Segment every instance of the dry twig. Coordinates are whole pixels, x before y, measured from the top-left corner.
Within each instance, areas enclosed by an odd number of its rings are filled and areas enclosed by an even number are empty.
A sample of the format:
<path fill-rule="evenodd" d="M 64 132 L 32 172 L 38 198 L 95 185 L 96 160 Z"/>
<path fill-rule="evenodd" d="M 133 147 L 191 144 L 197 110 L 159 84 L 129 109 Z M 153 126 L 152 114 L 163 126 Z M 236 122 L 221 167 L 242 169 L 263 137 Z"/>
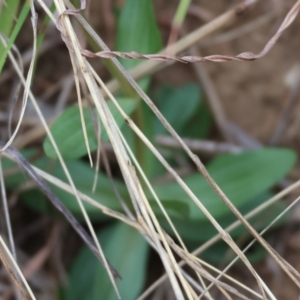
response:
<path fill-rule="evenodd" d="M 207 61 L 217 62 L 240 61 L 252 61 L 260 58 L 267 54 L 275 44 L 282 34 L 291 24 L 294 20 L 298 14 L 300 9 L 300 0 L 298 0 L 289 12 L 285 18 L 283 22 L 275 34 L 269 41 L 260 53 L 256 54 L 249 52 L 244 52 L 234 56 L 220 55 L 211 55 L 203 57 L 197 56 L 180 56 L 182 57 L 166 55 L 162 53 L 160 54 L 144 54 L 138 53 L 134 51 L 130 52 L 108 51 L 101 51 L 95 53 L 85 49 L 81 50 L 82 55 L 91 58 L 113 58 L 120 57 L 126 59 L 142 59 L 162 61 L 174 61 L 184 63 L 195 63 Z M 68 38 L 64 34 L 61 27 L 61 16 L 64 15 L 75 15 L 79 13 L 86 8 L 86 0 L 81 0 L 81 7 L 78 9 L 69 9 L 63 12 L 64 13 L 60 16 L 57 22 L 57 29 L 61 32 L 62 38 L 70 50 L 74 51 Z M 239 10 L 244 10 L 246 5 L 247 4 L 243 4 L 243 6 L 239 6 Z M 251 3 L 257 1 L 247 1 Z"/>
<path fill-rule="evenodd" d="M 223 153 L 239 153 L 246 149 L 232 144 L 220 142 L 213 141 L 197 140 L 185 138 L 183 140 L 188 147 L 193 151 L 196 153 L 207 154 L 215 155 Z M 155 140 L 158 145 L 161 146 L 171 148 L 181 149 L 181 147 L 177 140 L 171 137 L 167 136 L 156 136 Z"/>

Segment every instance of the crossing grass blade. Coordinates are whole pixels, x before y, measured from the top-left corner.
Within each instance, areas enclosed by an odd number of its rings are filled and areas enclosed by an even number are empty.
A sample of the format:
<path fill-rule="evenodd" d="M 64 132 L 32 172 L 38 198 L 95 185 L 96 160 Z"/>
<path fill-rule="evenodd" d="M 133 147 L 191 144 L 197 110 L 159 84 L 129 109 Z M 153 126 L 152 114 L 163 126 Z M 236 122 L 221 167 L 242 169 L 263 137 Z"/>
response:
<path fill-rule="evenodd" d="M 12 11 L 4 9 L 1 14 L 0 19 L 1 19 L 0 26 L 0 32 L 4 33 L 8 38 L 7 46 L 5 47 L 0 41 L 0 73 L 1 73 L 7 57 L 7 55 L 15 41 L 29 13 L 30 9 L 30 5 L 26 2 L 24 4 L 21 11 L 19 17 L 18 15 L 17 21 L 11 33 L 11 28 L 13 24 L 14 19 L 14 15 L 10 15 L 13 11 L 17 12 L 18 2 L 20 1 L 10 1 L 7 3 L 13 3 L 14 5 L 14 10 Z"/>

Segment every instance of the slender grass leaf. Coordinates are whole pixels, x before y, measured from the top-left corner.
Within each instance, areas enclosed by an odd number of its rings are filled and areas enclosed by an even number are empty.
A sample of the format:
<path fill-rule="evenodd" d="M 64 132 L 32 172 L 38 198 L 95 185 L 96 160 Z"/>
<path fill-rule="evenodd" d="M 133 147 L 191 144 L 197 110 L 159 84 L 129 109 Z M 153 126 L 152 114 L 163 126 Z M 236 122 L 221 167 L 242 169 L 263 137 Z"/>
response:
<path fill-rule="evenodd" d="M 60 115 L 51 128 L 51 132 L 57 144 L 63 158 L 69 160 L 78 158 L 87 154 L 86 144 L 85 146 L 84 138 L 80 116 L 79 108 L 76 104 L 67 109 Z M 91 111 L 87 108 L 83 108 L 83 111 L 90 148 L 92 152 L 97 149 L 96 127 L 97 129 L 96 116 L 96 111 Z M 133 100 L 124 98 L 121 98 L 117 100 L 126 114 L 130 115 L 134 110 L 136 108 L 137 102 Z M 108 106 L 118 126 L 121 127 L 125 121 L 111 101 Z M 55 159 L 57 159 L 57 155 L 48 137 L 44 140 L 44 150 L 48 157 Z M 103 142 L 107 142 L 109 139 L 104 127 L 105 126 L 101 126 L 102 135 L 101 137 Z"/>
<path fill-rule="evenodd" d="M 179 4 L 176 11 L 173 22 L 176 26 L 181 26 L 184 21 L 185 18 L 189 7 L 191 2 L 191 0 L 180 0 Z"/>
<path fill-rule="evenodd" d="M 4 47 L 0 41 L 0 74 L 6 60 L 7 55 L 16 39 L 27 17 L 30 10 L 30 6 L 29 3 L 24 3 L 22 10 L 18 18 L 15 26 L 10 35 L 9 39 L 7 43 L 7 47 Z M 8 31 L 7 36 L 10 32 L 10 28 L 11 24 L 14 24 L 8 22 L 8 26 L 7 24 L 3 25 L 6 27 L 3 31 Z M 17 1 L 10 1 L 10 3 L 15 3 L 14 5 L 19 2 Z M 5 23 L 1 16 L 1 20 L 0 24 Z M 12 15 L 8 16 L 13 18 L 13 16 Z M 12 22 L 13 20 L 14 19 L 10 20 Z"/>
<path fill-rule="evenodd" d="M 6 36 L 10 34 L 13 24 L 16 18 L 16 14 L 19 6 L 19 1 L 17 0 L 13 0 L 15 1 L 6 1 L 4 5 L 3 1 L 0 5 L 0 32 Z"/>

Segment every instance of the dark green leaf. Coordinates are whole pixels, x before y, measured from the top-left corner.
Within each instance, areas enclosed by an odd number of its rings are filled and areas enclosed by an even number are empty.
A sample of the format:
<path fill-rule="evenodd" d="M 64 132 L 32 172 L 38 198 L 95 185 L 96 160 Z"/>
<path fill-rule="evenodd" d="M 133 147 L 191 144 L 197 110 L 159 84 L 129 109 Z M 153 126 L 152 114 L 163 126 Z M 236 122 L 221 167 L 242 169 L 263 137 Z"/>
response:
<path fill-rule="evenodd" d="M 144 0 L 126 0 L 122 9 L 118 17 L 118 21 L 116 49 L 123 52 L 134 51 L 146 54 L 158 52 L 162 47 L 160 32 L 156 23 L 152 1 Z M 153 178 L 156 173 L 156 164 L 153 156 L 150 152 L 131 131 L 125 129 L 124 132 L 126 138 L 129 142 L 135 156 L 143 168 L 144 172 L 149 178 Z M 138 107 L 132 117 L 134 121 L 148 139 L 153 142 L 154 133 L 153 130 L 154 115 L 145 103 L 140 100 L 138 95 L 135 92 L 134 95 L 138 103 Z M 134 67 L 142 61 L 140 60 L 128 60 L 120 59 L 121 64 L 128 70 Z M 150 83 L 150 77 L 147 77 L 139 80 L 139 84 L 143 90 L 147 91 Z M 128 96 L 134 96 L 132 95 L 125 94 Z"/>
<path fill-rule="evenodd" d="M 210 111 L 206 105 L 203 101 L 201 101 L 199 109 L 197 109 L 196 113 L 188 120 L 184 127 L 182 131 L 181 136 L 189 138 L 201 139 L 205 139 L 208 135 L 211 128 L 213 119 L 211 115 Z"/>
<path fill-rule="evenodd" d="M 190 209 L 189 205 L 185 202 L 184 201 L 172 200 L 164 199 L 166 200 L 161 201 L 163 206 L 167 212 L 170 217 L 176 219 L 185 219 L 185 221 L 190 215 Z M 155 200 L 150 198 L 149 200 L 148 200 L 156 216 L 160 219 L 165 219 L 162 212 L 157 203 Z"/>
<path fill-rule="evenodd" d="M 296 156 L 293 151 L 284 149 L 261 149 L 259 150 L 246 152 L 239 154 L 232 154 L 222 155 L 213 160 L 207 167 L 209 172 L 214 179 L 236 207 L 240 208 L 249 201 L 274 185 L 288 173 L 296 161 Z M 186 183 L 212 215 L 216 218 L 223 216 L 229 213 L 229 209 L 216 194 L 203 177 L 199 173 L 190 176 L 184 179 Z M 205 216 L 192 202 L 181 188 L 175 182 L 155 188 L 158 194 L 160 199 L 172 199 L 183 200 L 189 203 L 191 212 L 191 220 L 206 220 Z"/>
<path fill-rule="evenodd" d="M 144 239 L 138 231 L 122 223 L 112 226 L 101 231 L 99 237 L 104 252 L 107 258 L 119 272 L 124 279 L 117 281 L 117 283 L 122 299 L 127 300 L 136 299 L 144 284 L 145 278 L 145 274 L 147 269 L 146 265 L 149 247 Z M 103 299 L 110 300 L 115 300 L 116 296 L 106 271 L 102 265 L 97 261 L 92 253 L 86 247 L 75 261 L 70 273 L 70 277 L 69 286 L 63 291 L 64 300 L 90 299 L 95 300 Z"/>
<path fill-rule="evenodd" d="M 114 193 L 109 179 L 102 173 L 98 174 L 97 186 L 95 191 L 93 194 L 92 189 L 95 173 L 95 171 L 88 164 L 81 161 L 68 161 L 66 165 L 70 173 L 75 185 L 78 190 L 94 199 L 98 202 L 112 209 L 122 211 L 121 206 Z M 51 184 L 51 188 L 58 197 L 80 220 L 83 219 L 82 213 L 75 197 L 68 193 Z M 100 220 L 105 217 L 99 209 L 89 204 L 85 203 L 85 207 L 90 217 L 94 220 Z M 55 163 L 48 169 L 52 175 L 62 180 L 67 183 L 67 180 L 63 171 L 59 163 Z M 124 195 L 127 195 L 127 190 L 124 184 L 116 180 L 115 179 L 115 184 L 119 192 Z M 43 164 L 37 161 L 36 165 L 44 170 L 48 168 Z M 34 205 L 33 199 L 25 195 L 23 196 L 27 198 L 27 203 L 31 202 Z"/>
<path fill-rule="evenodd" d="M 122 10 L 118 20 L 117 40 L 116 47 L 118 51 L 127 52 L 135 51 L 144 54 L 155 53 L 161 50 L 162 46 L 160 33 L 156 23 L 152 1 L 144 0 L 126 0 L 125 4 Z M 126 70 L 133 68 L 142 61 L 139 60 L 132 60 L 120 59 L 120 61 Z M 140 86 L 145 90 L 149 89 L 150 77 L 147 77 L 139 81 Z"/>
<path fill-rule="evenodd" d="M 117 283 L 122 299 L 127 300 L 136 299 L 144 284 L 147 267 L 146 265 L 147 261 L 149 247 L 147 243 L 140 233 L 136 230 L 123 223 L 119 223 L 112 228 L 109 228 L 100 235 L 100 240 L 104 246 L 104 252 L 109 260 L 113 263 L 115 267 L 120 273 L 123 279 Z M 105 271 L 102 265 L 97 271 L 94 289 L 93 300 L 101 299 L 114 300 L 116 297 Z"/>
<path fill-rule="evenodd" d="M 210 262 L 217 265 L 222 264 L 227 264 L 231 262 L 236 256 L 236 255 L 230 247 L 222 241 L 220 241 L 212 246 L 201 254 L 200 257 L 204 260 L 208 262 Z M 256 242 L 245 254 L 248 259 L 251 263 L 257 263 L 263 260 L 264 260 L 267 255 L 267 253 L 263 246 Z M 248 243 L 245 243 L 244 246 L 246 246 L 251 240 L 247 239 Z M 237 264 L 241 263 L 240 259 L 239 261 L 238 259 Z"/>
<path fill-rule="evenodd" d="M 92 192 L 92 188 L 94 180 L 95 172 L 87 163 L 80 161 L 68 161 L 66 165 L 70 173 L 76 188 L 81 192 L 89 196 L 98 202 L 112 209 L 121 211 L 122 209 L 113 190 L 109 179 L 101 172 L 98 174 L 97 187 L 94 193 Z M 52 211 L 52 207 L 44 194 L 35 189 L 33 190 L 29 190 L 22 194 L 22 199 L 24 199 L 28 205 L 34 209 L 44 212 L 49 211 L 50 207 Z M 53 191 L 58 197 L 80 221 L 83 219 L 82 213 L 77 202 L 76 197 L 51 184 L 49 184 Z M 52 161 L 44 156 L 33 163 L 35 166 L 68 183 L 65 175 L 60 165 L 57 161 Z M 6 187 L 15 189 L 26 181 L 29 177 L 25 174 L 19 172 L 5 178 Z M 92 220 L 101 220 L 105 217 L 99 209 L 89 204 L 83 203 Z M 126 186 L 117 180 L 114 181 L 116 187 L 120 193 L 128 199 Z M 7 170 L 12 167 L 16 167 L 16 164 L 6 159 L 3 162 L 3 169 Z M 32 151 L 25 151 L 25 157 L 29 158 L 32 154 Z"/>
<path fill-rule="evenodd" d="M 214 226 L 207 220 L 202 220 L 202 221 L 187 219 L 183 220 L 175 219 L 174 222 L 176 228 L 182 238 L 186 241 L 194 241 L 195 243 L 193 248 L 197 247 L 200 241 L 204 242 L 211 238 L 218 233 Z M 252 226 L 259 231 L 260 231 L 270 224 L 287 206 L 281 201 L 274 204 L 266 210 L 264 210 L 253 217 L 249 221 Z M 240 208 L 240 212 L 244 215 L 264 202 L 271 197 L 271 193 L 265 193 L 260 196 L 250 200 Z M 222 228 L 226 228 L 237 220 L 237 219 L 231 212 L 226 215 L 216 219 Z M 242 225 L 229 233 L 234 239 L 248 233 L 248 230 Z M 287 219 L 288 215 L 285 215 L 274 224 L 272 228 L 274 228 L 282 224 Z M 163 220 L 161 220 L 161 223 L 168 233 L 173 234 L 168 224 Z"/>
<path fill-rule="evenodd" d="M 0 73 L 1 73 L 5 62 L 7 57 L 7 55 L 15 41 L 15 40 L 19 33 L 30 10 L 30 4 L 25 2 L 19 16 L 16 17 L 16 13 L 19 6 L 19 1 L 8 1 L 7 5 L 1 5 L 0 20 L 0 33 L 3 34 L 9 38 L 7 42 L 7 46 L 5 48 L 3 43 L 0 41 Z M 13 29 L 12 28 L 15 19 L 17 20 L 15 25 Z"/>
<path fill-rule="evenodd" d="M 110 208 L 118 211 L 122 211 L 121 206 L 112 188 L 109 178 L 101 172 L 98 174 L 97 187 L 93 194 L 92 189 L 94 180 L 95 172 L 88 164 L 82 161 L 67 161 L 66 165 L 70 173 L 76 187 L 79 191 L 89 196 L 100 203 Z M 41 212 L 50 212 L 53 210 L 51 205 L 45 195 L 36 189 L 24 192 L 21 196 L 31 208 Z M 49 184 L 53 191 L 59 198 L 79 220 L 83 220 L 83 216 L 76 199 L 73 195 L 68 193 L 53 185 Z M 34 165 L 67 183 L 68 183 L 63 170 L 57 161 L 53 161 L 44 156 L 33 163 Z M 171 217 L 181 218 L 189 216 L 189 205 L 183 201 L 173 200 L 169 201 L 168 199 L 162 202 Z M 18 172 L 5 178 L 5 182 L 8 188 L 16 189 L 28 179 L 28 175 Z M 89 215 L 92 220 L 102 220 L 108 218 L 97 208 L 89 204 L 85 203 L 85 207 Z M 114 181 L 116 188 L 127 204 L 131 207 L 128 193 L 125 184 L 115 179 Z M 16 164 L 8 159 L 3 159 L 3 169 L 7 171 L 12 168 L 16 168 Z M 162 214 L 154 199 L 148 201 L 159 218 Z M 35 151 L 27 150 L 22 152 L 24 156 L 28 159 L 34 155 Z"/>
<path fill-rule="evenodd" d="M 69 274 L 69 278 L 67 286 L 63 288 L 60 299 L 65 300 L 71 300 L 92 299 L 92 291 L 94 283 L 94 279 L 96 274 L 97 268 L 101 268 L 100 263 L 96 258 L 89 248 L 84 247 L 76 258 L 72 266 L 71 270 Z"/>
<path fill-rule="evenodd" d="M 162 46 L 160 34 L 156 23 L 152 1 L 146 0 L 126 0 L 125 4 L 121 12 L 118 22 L 117 40 L 116 47 L 118 51 L 127 52 L 134 51 L 145 54 L 154 53 L 158 52 Z M 141 62 L 137 60 L 130 60 L 120 59 L 121 63 L 126 69 L 130 69 Z"/>
<path fill-rule="evenodd" d="M 87 154 L 87 153 L 80 116 L 79 107 L 75 105 L 64 111 L 60 117 L 55 122 L 51 128 L 51 132 L 64 159 L 75 159 Z M 97 128 L 96 117 L 97 112 L 92 113 L 88 108 L 84 108 L 83 111 L 90 148 L 92 152 L 97 149 L 96 128 Z M 117 100 L 127 115 L 130 115 L 136 107 L 137 103 L 136 101 L 129 99 L 122 98 Z M 111 101 L 109 101 L 108 106 L 115 120 L 119 127 L 123 125 L 125 121 Z M 44 142 L 44 151 L 50 158 L 57 159 L 57 155 L 50 141 L 49 137 L 47 137 Z M 107 142 L 109 138 L 103 125 L 101 126 L 102 134 L 102 141 Z"/>
<path fill-rule="evenodd" d="M 187 123 L 198 111 L 200 106 L 201 100 L 201 95 L 200 90 L 197 84 L 188 84 L 178 88 L 174 89 L 169 87 L 162 87 L 158 92 L 157 97 L 158 106 L 161 112 L 175 130 L 177 132 L 182 135 L 184 127 Z M 165 134 L 166 130 L 160 122 L 159 120 L 156 120 L 155 126 L 155 130 L 156 134 Z M 198 115 L 199 121 L 199 128 L 201 125 L 201 116 Z M 185 136 L 189 136 L 187 132 Z"/>

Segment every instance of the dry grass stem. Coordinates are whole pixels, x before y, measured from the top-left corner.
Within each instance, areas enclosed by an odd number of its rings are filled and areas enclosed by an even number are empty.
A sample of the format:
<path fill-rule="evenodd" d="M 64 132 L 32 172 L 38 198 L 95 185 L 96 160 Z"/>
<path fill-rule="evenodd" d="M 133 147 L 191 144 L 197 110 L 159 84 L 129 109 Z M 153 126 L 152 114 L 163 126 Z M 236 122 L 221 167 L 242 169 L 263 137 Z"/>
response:
<path fill-rule="evenodd" d="M 187 50 L 193 45 L 218 30 L 229 24 L 235 20 L 239 17 L 241 13 L 259 1 L 257 0 L 251 1 L 245 0 L 240 3 L 227 12 L 226 12 L 210 22 L 209 22 L 198 29 L 192 32 L 171 46 L 177 54 Z M 132 78 L 136 80 L 153 73 L 170 64 L 159 61 L 151 60 L 140 64 L 129 72 L 129 74 Z M 97 34 L 84 18 L 81 15 L 77 14 L 75 16 L 81 24 L 94 40 L 100 47 L 102 49 L 106 51 L 110 51 Z M 107 83 L 107 88 L 113 93 L 119 91 L 120 87 L 119 82 L 115 79 L 114 79 Z M 74 8 L 72 4 L 68 1 L 66 1 L 66 5 L 70 8 Z M 168 49 L 164 49 L 161 53 L 168 53 Z"/>
<path fill-rule="evenodd" d="M 180 143 L 195 163 L 200 171 L 205 177 L 221 198 L 230 208 L 241 221 L 245 224 L 248 229 L 264 246 L 274 258 L 276 258 L 280 265 L 284 268 L 286 267 L 284 263 L 278 258 L 276 253 L 272 251 L 268 244 L 262 239 L 260 237 L 254 229 L 245 221 L 241 215 L 231 203 L 224 193 L 218 187 L 207 172 L 203 165 L 198 158 L 193 155 L 180 138 L 169 125 L 164 118 L 156 108 L 151 101 L 132 80 L 131 78 L 127 77 L 127 78 L 139 94 L 153 110 L 163 124 L 168 130 Z M 277 40 L 281 34 L 284 29 L 287 28 L 296 16 L 298 12 L 299 8 L 299 1 L 298 1 L 287 16 L 285 20 L 275 36 L 273 37 L 264 49 L 257 57 L 261 57 L 263 55 L 267 53 Z M 258 281 L 259 285 L 261 285 L 260 279 L 255 272 L 252 267 L 247 261 L 238 248 L 228 236 L 222 232 L 215 220 L 214 221 L 206 210 L 205 212 L 205 208 L 200 206 L 202 211 L 207 215 L 210 220 L 219 231 L 223 233 L 223 238 L 227 243 L 233 247 L 236 252 L 240 254 L 246 264 Z M 136 133 L 139 133 L 140 138 L 143 138 L 142 134 L 139 131 L 131 121 L 130 119 L 127 119 L 127 123 L 133 128 Z M 66 14 L 77 14 L 79 10 L 71 10 Z M 148 143 L 147 145 L 151 150 L 158 157 L 159 155 L 151 147 Z M 293 278 L 296 283 L 297 281 L 290 273 L 289 275 Z M 69 41 L 67 41 L 67 45 L 70 47 Z M 243 57 L 243 55 L 239 55 L 239 59 Z M 82 2 L 82 7 L 84 6 L 84 2 Z M 177 181 L 179 180 L 175 177 Z M 262 286 L 261 288 L 263 293 Z"/>
<path fill-rule="evenodd" d="M 192 62 L 201 62 L 206 61 L 223 62 L 235 60 L 240 61 L 246 61 L 258 59 L 262 57 L 267 54 L 277 41 L 283 32 L 294 20 L 299 13 L 300 5 L 300 1 L 297 1 L 290 11 L 287 15 L 282 24 L 274 36 L 270 40 L 264 48 L 260 53 L 256 54 L 249 52 L 245 52 L 234 56 L 216 55 L 212 55 L 204 57 L 194 56 L 189 56 L 175 57 L 163 54 L 164 52 L 168 53 L 167 49 L 160 54 L 141 54 L 133 51 L 131 52 L 126 52 L 110 51 L 106 50 L 95 53 L 88 50 L 81 50 L 82 55 L 93 58 L 97 57 L 106 58 L 110 58 L 121 57 L 125 59 L 147 59 L 152 60 L 163 61 Z M 249 4 L 254 5 L 252 4 L 258 1 L 245 1 L 244 3 L 240 4 L 230 11 L 230 13 L 240 14 Z M 85 9 L 86 5 L 85 0 L 81 0 L 81 5 L 80 9 L 69 9 L 63 12 L 65 14 L 72 15 L 76 15 Z M 71 46 L 69 41 L 62 31 L 62 37 L 68 47 Z M 178 45 L 169 46 L 178 50 L 180 52 Z M 60 23 L 58 20 L 57 25 L 58 29 L 61 31 Z"/>
<path fill-rule="evenodd" d="M 8 272 L 12 280 L 13 281 L 20 292 L 22 296 L 25 300 L 34 300 L 36 299 L 29 286 L 18 265 L 11 254 L 1 236 L 0 237 L 0 259 L 2 262 L 5 268 Z"/>
<path fill-rule="evenodd" d="M 225 114 L 221 103 L 222 103 L 212 81 L 210 78 L 208 73 L 204 64 L 200 65 L 193 64 L 193 67 L 196 74 L 203 87 L 204 90 L 207 97 L 208 105 L 209 106 L 215 121 L 221 134 L 226 141 L 231 141 L 232 139 L 228 131 L 227 118 Z M 189 50 L 192 55 L 200 55 L 198 50 L 194 45 Z"/>
<path fill-rule="evenodd" d="M 151 151 L 159 160 L 169 172 L 173 175 L 175 179 L 183 189 L 206 216 L 214 226 L 220 233 L 223 239 L 241 258 L 245 263 L 254 276 L 257 277 L 258 283 L 261 282 L 255 271 L 247 259 L 241 252 L 239 248 L 238 248 L 228 234 L 226 234 L 217 222 L 207 210 L 199 200 L 178 175 L 166 161 L 151 143 L 134 123 L 124 112 L 114 98 L 110 98 L 114 103 L 128 124 L 131 128 L 143 141 Z M 205 175 L 206 178 L 210 178 L 210 177 L 206 172 Z M 204 174 L 205 171 L 201 170 Z M 201 168 L 204 168 L 203 164 Z M 93 74 L 96 76 L 98 74 Z M 262 292 L 264 290 L 261 288 Z"/>
<path fill-rule="evenodd" d="M 277 194 L 259 206 L 248 213 L 243 217 L 247 220 L 248 220 L 253 217 L 260 212 L 268 208 L 273 204 L 294 191 L 300 187 L 300 180 L 293 184 Z M 214 244 L 221 239 L 221 235 L 217 234 L 212 238 L 208 241 L 192 252 L 192 254 L 196 256 L 199 255 Z M 145 293 L 149 293 L 155 289 L 155 288 L 161 284 L 167 279 L 167 275 L 163 275 L 152 284 Z M 240 220 L 238 220 L 223 230 L 227 231 L 225 232 L 230 232 L 235 229 L 242 224 Z M 178 264 L 182 267 L 185 263 L 186 262 L 182 261 Z"/>
<path fill-rule="evenodd" d="M 269 14 L 261 16 L 254 20 L 244 25 L 232 30 L 225 33 L 223 33 L 214 37 L 208 38 L 202 41 L 201 45 L 202 49 L 204 47 L 221 44 L 224 43 L 231 41 L 251 32 L 267 24 L 272 20 L 274 19 L 275 14 L 274 12 L 270 12 Z M 195 55 L 198 56 L 200 55 Z"/>
<path fill-rule="evenodd" d="M 81 53 L 85 56 L 91 58 L 111 58 L 120 57 L 126 59 L 143 59 L 170 62 L 193 63 L 208 61 L 217 62 L 240 61 L 252 61 L 260 58 L 266 55 L 271 49 L 275 44 L 281 35 L 282 35 L 283 31 L 287 29 L 294 20 L 298 14 L 300 9 L 300 1 L 297 1 L 290 11 L 287 15 L 282 24 L 278 30 L 275 34 L 269 41 L 260 53 L 256 54 L 249 52 L 244 52 L 239 54 L 235 56 L 219 55 L 211 55 L 203 57 L 197 56 L 183 56 L 179 57 L 162 54 L 143 54 L 135 52 L 102 51 L 94 53 L 88 50 L 81 50 Z M 65 12 L 65 14 L 75 14 L 80 12 L 82 10 L 73 11 Z M 80 1 L 83 5 L 84 0 Z M 68 46 L 68 41 L 65 40 L 65 41 Z M 174 47 L 174 44 L 169 47 Z"/>
<path fill-rule="evenodd" d="M 30 91 L 30 87 L 32 79 L 36 54 L 37 38 L 37 15 L 35 11 L 34 5 L 32 0 L 30 1 L 31 13 L 31 17 L 33 33 L 33 52 L 31 61 L 27 76 L 26 81 L 24 85 L 24 90 L 22 104 L 22 108 L 16 128 L 10 138 L 2 149 L 0 149 L 0 152 L 5 150 L 7 147 L 11 145 L 17 134 L 21 125 L 24 115 L 29 95 Z M 13 64 L 15 69 L 19 69 L 18 65 L 14 59 L 12 59 L 12 54 L 10 50 L 8 54 Z M 0 37 L 1 41 L 4 46 L 8 46 L 4 38 L 0 35 Z"/>
<path fill-rule="evenodd" d="M 297 0 L 286 16 L 283 22 L 275 34 L 267 43 L 261 52 L 257 54 L 246 52 L 234 56 L 218 55 L 200 56 L 195 48 L 190 49 L 191 55 L 177 56 L 205 37 L 235 20 L 241 14 L 259 0 L 245 0 L 228 11 L 157 54 L 143 54 L 135 52 L 124 53 L 110 50 L 103 41 L 80 14 L 86 8 L 86 0 L 80 0 L 80 9 L 75 9 L 69 1 L 54 0 L 54 4 L 59 15 L 56 19 L 43 0 L 38 0 L 39 4 L 53 21 L 68 49 L 72 65 L 84 139 L 91 167 L 93 163 L 83 111 L 84 102 L 89 100 L 96 109 L 97 119 L 95 126 L 98 146 L 93 190 L 95 190 L 101 157 L 112 187 L 123 209 L 122 213 L 112 210 L 77 190 L 46 121 L 30 89 L 36 52 L 36 16 L 33 3 L 31 3 L 33 33 L 33 56 L 26 79 L 11 52 L 8 54 L 24 88 L 21 115 L 13 135 L 0 151 L 6 156 L 18 163 L 64 215 L 104 265 L 109 277 L 117 298 L 122 299 L 115 280 L 119 275 L 106 259 L 83 203 L 84 201 L 98 208 L 102 213 L 125 223 L 139 231 L 158 254 L 166 273 L 143 293 L 139 299 L 143 299 L 168 277 L 177 300 L 213 298 L 210 289 L 214 286 L 228 299 L 250 299 L 240 291 L 246 292 L 259 299 L 276 299 L 272 292 L 265 283 L 244 254 L 254 242 L 258 241 L 299 288 L 300 286 L 300 274 L 281 257 L 266 241 L 262 236 L 280 217 L 300 201 L 300 196 L 291 204 L 260 233 L 249 223 L 249 219 L 300 186 L 300 180 L 244 216 L 238 210 L 213 179 L 200 159 L 192 151 L 211 153 L 230 152 L 236 153 L 245 149 L 226 143 L 214 144 L 202 141 L 201 143 L 180 137 L 152 101 L 134 80 L 174 62 L 193 63 L 208 61 L 218 62 L 237 61 L 250 61 L 261 58 L 269 52 L 284 32 L 295 19 L 300 10 L 300 0 Z M 86 58 L 101 58 L 110 59 L 125 81 L 149 107 L 171 136 L 157 137 L 157 141 L 160 146 L 182 148 L 218 196 L 239 220 L 224 229 L 189 187 L 142 131 L 124 111 L 113 95 L 121 86 L 114 80 L 105 85 Z M 134 155 L 117 124 L 106 102 L 106 96 L 111 100 L 129 127 L 137 136 L 140 141 L 146 146 L 219 233 L 196 250 L 190 253 L 137 159 Z M 10 146 L 13 142 L 20 147 L 45 134 L 48 136 L 69 183 L 67 183 L 31 165 L 21 157 L 18 151 Z M 221 106 L 219 98 L 203 66 L 194 66 L 208 97 L 220 131 L 226 140 L 230 142 L 232 138 L 230 126 Z M 221 239 L 236 253 L 236 258 L 221 272 L 196 256 Z M 105 150 L 101 142 L 102 124 L 107 133 L 129 195 L 133 209 L 131 211 L 116 189 Z M 0 258 L 25 299 L 35 299 L 27 283 L 0 236 Z M 43 179 L 75 196 L 92 238 L 88 235 L 69 211 L 64 207 L 46 184 Z M 15 139 L 23 119 L 28 97 L 29 97 L 43 126 L 42 130 L 33 129 L 21 140 Z M 226 274 L 228 270 L 240 258 L 257 282 L 259 292 L 254 291 Z M 81 47 L 75 29 L 70 20 L 70 16 L 75 16 L 83 27 L 99 46 L 102 51 L 94 53 Z M 235 38 L 266 23 L 272 18 L 274 14 L 268 14 L 243 27 L 220 36 L 213 41 L 218 42 Z M 242 251 L 229 233 L 242 224 L 255 239 Z M 146 188 L 149 190 L 176 237 L 176 243 L 163 229 L 147 197 Z M 130 72 L 124 70 L 117 57 L 129 59 L 148 59 Z M 72 78 L 68 77 L 69 86 L 62 91 L 58 107 L 63 107 L 72 86 Z M 198 276 L 197 282 L 181 268 L 187 264 Z M 0 160 L 0 182 L 3 200 L 5 192 L 2 168 Z M 6 216 L 11 246 L 14 250 L 8 210 Z M 223 276 L 230 284 L 220 280 Z M 0 37 L 4 46 L 6 40 Z M 168 55 L 171 50 L 174 56 Z"/>
<path fill-rule="evenodd" d="M 5 221 L 8 233 L 8 235 L 10 246 L 10 250 L 15 260 L 16 262 L 17 260 L 16 251 L 15 246 L 12 228 L 10 217 L 9 209 L 7 200 L 6 191 L 4 180 L 2 167 L 1 158 L 0 159 L 0 181 L 1 193 L 3 205 L 3 209 L 5 217 Z"/>

